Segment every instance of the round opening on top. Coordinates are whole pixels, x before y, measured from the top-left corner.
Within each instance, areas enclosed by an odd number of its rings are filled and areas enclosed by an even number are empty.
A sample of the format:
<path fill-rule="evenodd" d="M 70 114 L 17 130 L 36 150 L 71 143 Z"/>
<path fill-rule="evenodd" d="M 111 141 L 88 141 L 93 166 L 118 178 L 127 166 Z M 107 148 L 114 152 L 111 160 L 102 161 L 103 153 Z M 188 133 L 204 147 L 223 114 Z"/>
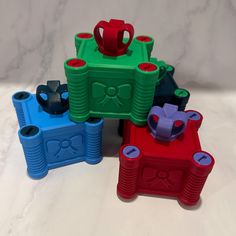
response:
<path fill-rule="evenodd" d="M 128 158 L 136 158 L 140 155 L 140 151 L 136 146 L 130 145 L 128 146 L 127 146 L 123 149 L 122 153 L 123 151 L 123 155 L 124 155 Z"/>
<path fill-rule="evenodd" d="M 27 126 L 23 128 L 22 128 L 20 132 L 22 136 L 29 137 L 35 136 L 35 135 L 39 133 L 39 128 L 35 126 L 31 125 L 30 125 L 28 126 Z"/>
<path fill-rule="evenodd" d="M 85 39 L 92 38 L 92 34 L 90 33 L 80 33 L 76 35 L 78 36 L 76 37 Z"/>
<path fill-rule="evenodd" d="M 18 100 L 22 100 L 26 99 L 31 95 L 27 92 L 23 91 L 21 92 L 19 92 L 14 95 L 14 99 Z"/>
<path fill-rule="evenodd" d="M 167 71 L 169 72 L 173 72 L 175 68 L 173 66 L 169 65 L 167 65 Z"/>
<path fill-rule="evenodd" d="M 193 155 L 193 160 L 200 165 L 205 166 L 207 166 L 211 164 L 212 163 L 212 159 L 210 155 L 204 152 L 198 152 Z"/>
<path fill-rule="evenodd" d="M 153 40 L 148 36 L 142 35 L 135 38 L 138 39 L 136 40 L 143 42 L 150 42 Z"/>
<path fill-rule="evenodd" d="M 140 65 L 138 66 L 140 70 L 147 72 L 151 72 L 156 70 L 157 68 L 157 66 L 151 63 L 140 63 L 142 64 L 138 64 Z"/>
<path fill-rule="evenodd" d="M 72 59 L 68 61 L 67 64 L 67 65 L 71 67 L 78 68 L 83 66 L 87 63 L 83 60 L 79 59 Z"/>
<path fill-rule="evenodd" d="M 194 111 L 188 111 L 187 114 L 189 119 L 191 120 L 195 120 L 196 121 L 201 119 L 201 117 L 199 113 Z"/>
<path fill-rule="evenodd" d="M 177 97 L 182 97 L 180 98 L 187 97 L 189 96 L 189 92 L 187 90 L 183 89 L 179 89 L 181 88 L 177 89 L 176 88 L 175 92 L 174 92 Z"/>

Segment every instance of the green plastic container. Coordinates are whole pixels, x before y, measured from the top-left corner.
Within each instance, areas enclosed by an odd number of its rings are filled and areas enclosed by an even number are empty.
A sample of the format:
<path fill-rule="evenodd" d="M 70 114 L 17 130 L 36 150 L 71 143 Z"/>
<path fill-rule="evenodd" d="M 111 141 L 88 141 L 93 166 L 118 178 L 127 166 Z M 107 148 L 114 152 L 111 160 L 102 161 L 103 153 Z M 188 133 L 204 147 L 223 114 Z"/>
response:
<path fill-rule="evenodd" d="M 70 119 L 76 122 L 81 122 L 86 120 L 90 117 L 107 118 L 112 118 L 129 119 L 137 125 L 145 125 L 147 114 L 152 105 L 156 85 L 158 85 L 167 68 L 165 62 L 154 59 L 150 62 L 150 57 L 154 42 L 152 38 L 145 36 L 139 36 L 134 38 L 126 54 L 116 57 L 106 56 L 99 52 L 97 45 L 92 34 L 88 33 L 80 33 L 75 36 L 75 41 L 77 56 L 78 57 L 66 60 L 64 64 L 68 85 L 70 109 Z"/>

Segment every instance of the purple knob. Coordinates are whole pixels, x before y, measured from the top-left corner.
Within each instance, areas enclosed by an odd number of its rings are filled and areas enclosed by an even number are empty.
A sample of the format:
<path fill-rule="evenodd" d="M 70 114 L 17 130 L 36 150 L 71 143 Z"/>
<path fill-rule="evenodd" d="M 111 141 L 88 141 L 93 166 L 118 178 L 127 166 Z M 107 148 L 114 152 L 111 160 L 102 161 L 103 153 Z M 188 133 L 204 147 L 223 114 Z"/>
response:
<path fill-rule="evenodd" d="M 178 106 L 173 105 L 165 103 L 163 108 L 158 106 L 153 106 L 148 115 L 147 122 L 150 129 L 151 133 L 154 137 L 154 138 L 165 141 L 170 141 L 175 139 L 185 130 L 188 119 L 188 117 L 186 113 L 181 111 L 178 111 Z"/>
<path fill-rule="evenodd" d="M 207 166 L 211 164 L 212 162 L 212 157 L 208 154 L 204 152 L 199 152 L 195 153 L 193 157 L 194 161 L 200 165 L 205 166 Z"/>
<path fill-rule="evenodd" d="M 201 117 L 199 113 L 195 111 L 187 111 L 187 114 L 189 119 L 197 121 L 201 119 Z"/>
<path fill-rule="evenodd" d="M 140 151 L 139 148 L 135 147 L 137 146 L 130 145 L 128 146 L 126 146 L 123 150 L 123 155 L 127 157 L 128 158 L 136 158 L 140 155 Z"/>

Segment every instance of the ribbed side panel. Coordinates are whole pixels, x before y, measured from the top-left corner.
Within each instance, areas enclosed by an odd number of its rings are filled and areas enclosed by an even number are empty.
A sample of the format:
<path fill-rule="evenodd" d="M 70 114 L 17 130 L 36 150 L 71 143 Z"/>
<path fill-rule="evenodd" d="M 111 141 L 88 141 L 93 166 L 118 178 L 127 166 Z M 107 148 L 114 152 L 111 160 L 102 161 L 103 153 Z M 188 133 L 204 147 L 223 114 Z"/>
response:
<path fill-rule="evenodd" d="M 152 85 L 144 88 L 142 84 L 137 83 L 134 90 L 134 100 L 132 110 L 132 116 L 138 119 L 145 120 L 146 120 L 148 111 L 151 107 L 153 101 L 154 93 L 154 88 Z M 145 92 L 144 90 L 145 89 Z"/>
<path fill-rule="evenodd" d="M 90 164 L 95 164 L 101 161 L 102 159 L 102 137 L 101 132 L 97 133 L 88 133 L 87 136 L 87 155 L 86 162 Z"/>
<path fill-rule="evenodd" d="M 192 174 L 188 174 L 190 175 L 188 176 L 184 187 L 180 196 L 180 201 L 187 205 L 193 205 L 197 203 L 200 197 L 200 194 L 202 190 L 207 178 L 206 176 L 202 177 L 197 176 Z"/>
<path fill-rule="evenodd" d="M 19 104 L 15 104 L 15 108 L 18 120 L 19 126 L 21 127 L 26 125 L 25 117 L 24 114 L 22 106 L 22 104 L 18 103 Z"/>
<path fill-rule="evenodd" d="M 117 192 L 120 197 L 128 199 L 134 198 L 136 194 L 136 187 L 138 175 L 138 170 L 137 168 L 133 169 L 127 169 L 120 165 L 119 174 L 119 178 L 117 188 Z"/>
<path fill-rule="evenodd" d="M 28 170 L 29 175 L 34 178 L 39 178 L 44 177 L 47 173 L 48 169 L 46 160 L 45 159 L 44 149 L 43 149 L 42 145 L 37 145 L 39 146 L 29 147 L 23 147 L 24 152 L 27 164 Z"/>
<path fill-rule="evenodd" d="M 72 119 L 74 118 L 72 117 L 82 116 L 86 115 L 88 113 L 89 103 L 89 97 L 88 84 L 88 80 L 86 77 L 80 78 L 79 74 L 78 76 L 78 80 L 74 79 L 68 79 L 69 102 L 70 104 L 70 114 Z"/>

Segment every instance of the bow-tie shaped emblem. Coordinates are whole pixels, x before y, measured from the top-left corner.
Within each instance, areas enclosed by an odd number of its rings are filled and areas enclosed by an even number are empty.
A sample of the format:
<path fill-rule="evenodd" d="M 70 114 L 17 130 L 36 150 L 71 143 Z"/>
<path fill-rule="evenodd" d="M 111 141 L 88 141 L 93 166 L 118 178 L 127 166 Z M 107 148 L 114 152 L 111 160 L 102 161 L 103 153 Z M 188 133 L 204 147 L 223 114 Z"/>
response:
<path fill-rule="evenodd" d="M 121 99 L 128 99 L 132 96 L 131 95 L 132 88 L 130 84 L 126 84 L 120 85 L 116 87 L 111 86 L 109 87 L 103 84 L 98 82 L 94 82 L 92 86 L 92 94 L 94 98 L 100 98 L 101 100 L 99 103 L 102 105 L 106 105 L 107 103 L 111 101 L 119 108 L 123 105 Z"/>
<path fill-rule="evenodd" d="M 66 139 L 62 141 L 56 140 L 51 140 L 46 143 L 47 151 L 48 153 L 53 155 L 59 158 L 63 157 L 64 153 L 67 152 L 68 152 L 73 155 L 76 154 L 81 147 L 83 143 L 83 139 L 81 135 L 76 135 L 78 136 L 74 136 L 69 139 Z"/>
<path fill-rule="evenodd" d="M 168 170 L 170 171 L 162 170 L 158 170 L 154 168 L 150 167 L 146 167 L 143 171 L 143 180 L 151 185 L 151 187 L 160 188 L 172 189 L 177 187 L 179 181 L 183 176 L 183 172 L 180 170 Z"/>
<path fill-rule="evenodd" d="M 181 111 L 178 111 L 178 106 L 173 105 L 169 104 L 166 103 L 163 108 L 158 106 L 154 106 L 149 112 L 147 122 L 150 129 L 152 135 L 157 139 L 165 141 L 168 141 L 176 139 L 180 134 L 184 132 L 188 119 L 188 117 L 186 113 Z"/>

